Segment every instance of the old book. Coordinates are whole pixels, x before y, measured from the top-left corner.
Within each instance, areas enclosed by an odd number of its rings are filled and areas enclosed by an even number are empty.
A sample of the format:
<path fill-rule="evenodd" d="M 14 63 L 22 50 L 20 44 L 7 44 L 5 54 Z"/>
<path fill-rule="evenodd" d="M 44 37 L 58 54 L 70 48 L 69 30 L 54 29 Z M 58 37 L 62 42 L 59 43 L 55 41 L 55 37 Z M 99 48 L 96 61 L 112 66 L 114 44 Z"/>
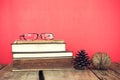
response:
<path fill-rule="evenodd" d="M 60 51 L 66 51 L 66 44 L 64 43 L 31 43 L 27 44 L 29 43 L 19 44 L 13 43 L 12 46 L 12 52 L 47 52 Z"/>
<path fill-rule="evenodd" d="M 17 44 L 20 44 L 29 43 L 27 44 L 31 43 L 65 43 L 65 41 L 63 40 L 16 40 L 13 42 Z"/>
<path fill-rule="evenodd" d="M 25 71 L 34 70 L 38 70 L 53 69 L 62 69 L 71 68 L 72 66 L 72 62 L 73 58 L 71 57 L 64 57 L 60 58 L 31 58 L 27 59 L 29 58 L 19 59 L 13 59 L 13 64 L 12 71 Z"/>
<path fill-rule="evenodd" d="M 64 51 L 65 52 L 25 52 L 27 53 L 23 52 L 14 52 L 13 54 L 13 58 L 34 58 L 38 57 L 39 58 L 44 58 L 42 57 L 46 58 L 44 57 L 50 57 L 48 58 L 53 57 L 71 57 L 73 55 L 72 52 L 68 52 Z"/>

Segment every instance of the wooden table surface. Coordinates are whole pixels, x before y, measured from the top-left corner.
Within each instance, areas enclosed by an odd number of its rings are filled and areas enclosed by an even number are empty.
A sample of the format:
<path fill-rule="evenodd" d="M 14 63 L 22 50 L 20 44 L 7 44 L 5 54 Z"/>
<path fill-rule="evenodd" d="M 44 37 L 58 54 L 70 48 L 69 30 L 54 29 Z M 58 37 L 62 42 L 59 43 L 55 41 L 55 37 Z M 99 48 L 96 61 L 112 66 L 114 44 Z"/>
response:
<path fill-rule="evenodd" d="M 12 69 L 11 65 L 0 65 L 0 80 L 120 80 L 120 63 L 113 63 L 110 68 L 111 69 L 105 70 L 75 70 L 71 69 L 67 70 L 51 70 L 35 71 L 18 71 L 14 72 L 16 71 L 12 72 L 11 69 Z"/>

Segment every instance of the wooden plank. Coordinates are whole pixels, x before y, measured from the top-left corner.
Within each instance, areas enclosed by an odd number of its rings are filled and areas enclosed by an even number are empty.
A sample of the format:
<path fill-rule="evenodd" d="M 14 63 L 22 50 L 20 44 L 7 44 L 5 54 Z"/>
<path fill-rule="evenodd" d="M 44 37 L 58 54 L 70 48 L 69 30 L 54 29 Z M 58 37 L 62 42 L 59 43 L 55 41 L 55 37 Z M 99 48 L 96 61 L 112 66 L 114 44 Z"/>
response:
<path fill-rule="evenodd" d="M 11 69 L 11 65 L 7 65 L 3 67 L 0 71 L 0 77 L 4 75 L 4 73 L 9 72 Z"/>
<path fill-rule="evenodd" d="M 0 65 L 0 70 L 6 66 L 8 65 Z"/>
<path fill-rule="evenodd" d="M 19 72 L 18 73 L 7 71 L 9 72 L 6 72 L 1 78 L 0 76 L 0 80 L 20 80 L 21 76 Z M 18 75 L 19 75 L 19 76 L 18 77 Z"/>
<path fill-rule="evenodd" d="M 0 65 L 0 70 L 3 66 L 4 65 Z"/>
<path fill-rule="evenodd" d="M 47 70 L 72 70 L 72 68 L 58 68 L 60 69 L 56 68 L 52 68 L 54 69 L 17 69 L 19 70 L 15 69 L 11 71 L 18 71 L 16 72 L 23 71 L 34 71 Z"/>
<path fill-rule="evenodd" d="M 118 77 L 120 79 L 120 74 L 112 70 L 109 71 L 110 72 L 110 74 L 114 75 L 115 77 Z M 111 72 L 110 71 L 111 71 Z"/>
<path fill-rule="evenodd" d="M 112 63 L 111 67 L 110 65 L 110 69 L 111 69 L 116 72 L 120 74 L 120 63 Z"/>
<path fill-rule="evenodd" d="M 26 74 L 27 78 L 27 79 L 24 80 L 39 80 L 38 72 L 29 72 L 27 76 Z M 22 79 L 21 78 L 21 80 L 22 80 Z"/>
<path fill-rule="evenodd" d="M 114 72 L 115 71 L 109 70 L 92 70 L 95 75 L 101 80 L 120 80 L 120 76 L 119 78 L 120 75 L 119 74 Z"/>
<path fill-rule="evenodd" d="M 43 71 L 43 75 L 40 77 L 44 78 L 40 80 L 59 80 L 57 79 L 64 80 L 120 80 L 120 73 L 116 71 L 119 71 L 120 67 L 119 65 L 120 65 L 119 63 L 115 63 L 115 64 L 111 66 L 114 66 L 110 68 L 113 70 L 73 70 L 75 69 L 67 70 L 45 70 Z M 32 71 L 26 72 L 27 71 L 22 72 L 24 71 L 20 72 L 22 71 L 18 72 L 12 72 L 11 69 L 12 71 L 12 66 L 10 65 L 8 65 L 3 68 L 1 68 L 0 73 L 0 80 L 39 80 L 39 76 L 37 71 Z M 43 76 L 45 77 L 42 77 Z"/>
<path fill-rule="evenodd" d="M 38 72 L 33 72 L 35 71 L 30 72 L 32 71 L 26 72 L 12 72 L 12 66 L 11 65 L 7 65 L 6 67 L 1 70 L 0 71 L 0 80 L 39 80 Z"/>
<path fill-rule="evenodd" d="M 48 71 L 43 71 L 44 77 L 45 80 L 59 80 L 57 79 L 64 80 L 100 80 L 89 70 L 50 70 Z"/>
<path fill-rule="evenodd" d="M 0 76 L 0 80 L 39 80 L 38 72 L 6 72 L 1 78 Z"/>
<path fill-rule="evenodd" d="M 38 72 L 31 72 L 30 70 L 29 72 L 12 72 L 18 74 L 17 76 L 20 76 L 20 79 L 19 80 L 39 80 Z M 19 73 L 19 74 L 18 73 Z"/>

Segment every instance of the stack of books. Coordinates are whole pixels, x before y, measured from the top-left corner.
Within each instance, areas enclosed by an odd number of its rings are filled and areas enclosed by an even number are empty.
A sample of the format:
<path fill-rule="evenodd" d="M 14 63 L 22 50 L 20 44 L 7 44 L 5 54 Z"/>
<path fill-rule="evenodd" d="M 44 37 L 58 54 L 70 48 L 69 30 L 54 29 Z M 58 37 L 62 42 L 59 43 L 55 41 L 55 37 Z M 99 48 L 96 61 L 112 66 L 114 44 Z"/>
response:
<path fill-rule="evenodd" d="M 62 40 L 37 40 L 31 41 L 27 40 L 29 41 L 23 40 L 17 40 L 13 42 L 12 45 L 13 62 L 12 72 L 13 71 L 23 71 L 36 70 L 57 69 L 68 69 L 72 67 L 72 59 L 73 59 L 72 55 L 73 55 L 71 51 L 66 51 L 66 43 Z"/>

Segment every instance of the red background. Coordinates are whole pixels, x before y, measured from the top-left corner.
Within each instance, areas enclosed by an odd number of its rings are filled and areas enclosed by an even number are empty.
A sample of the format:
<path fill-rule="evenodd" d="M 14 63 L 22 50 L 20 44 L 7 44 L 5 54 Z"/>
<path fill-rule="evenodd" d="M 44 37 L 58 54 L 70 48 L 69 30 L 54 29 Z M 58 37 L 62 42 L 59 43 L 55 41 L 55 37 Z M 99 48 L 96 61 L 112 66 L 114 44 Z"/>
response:
<path fill-rule="evenodd" d="M 38 33 L 49 32 L 54 34 L 55 35 L 55 39 L 59 39 L 64 40 L 67 44 L 67 50 L 72 51 L 73 51 L 75 55 L 77 51 L 81 49 L 85 49 L 87 53 L 91 56 L 96 52 L 99 51 L 107 52 L 111 57 L 113 62 L 114 61 L 120 61 L 120 11 L 120 0 L 0 0 L 0 63 L 5 64 L 11 63 L 12 61 L 11 45 L 10 44 L 15 40 L 19 38 L 18 36 L 24 33 L 31 33 L 35 32 Z"/>

